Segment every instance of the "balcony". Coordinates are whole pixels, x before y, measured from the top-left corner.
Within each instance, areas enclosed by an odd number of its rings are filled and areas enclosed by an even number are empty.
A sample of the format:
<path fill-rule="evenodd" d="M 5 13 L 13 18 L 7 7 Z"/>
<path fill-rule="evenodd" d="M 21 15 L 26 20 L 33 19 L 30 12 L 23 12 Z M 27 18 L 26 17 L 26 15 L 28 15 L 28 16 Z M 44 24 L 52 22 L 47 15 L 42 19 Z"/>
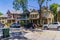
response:
<path fill-rule="evenodd" d="M 30 14 L 29 18 L 32 19 L 39 19 L 39 14 Z"/>
<path fill-rule="evenodd" d="M 29 18 L 23 17 L 25 18 L 21 17 L 16 18 L 19 20 L 29 20 Z"/>
<path fill-rule="evenodd" d="M 31 16 L 28 18 L 33 19 L 39 19 L 39 16 Z"/>

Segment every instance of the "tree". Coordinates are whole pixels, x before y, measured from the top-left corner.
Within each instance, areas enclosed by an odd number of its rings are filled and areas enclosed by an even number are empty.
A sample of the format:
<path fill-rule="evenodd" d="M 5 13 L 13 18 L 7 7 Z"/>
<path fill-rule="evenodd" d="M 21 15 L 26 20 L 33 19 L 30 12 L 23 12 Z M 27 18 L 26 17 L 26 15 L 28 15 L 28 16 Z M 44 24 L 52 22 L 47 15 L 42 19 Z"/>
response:
<path fill-rule="evenodd" d="M 48 6 L 48 2 L 52 0 L 38 0 L 39 7 L 39 11 L 40 19 L 39 17 L 40 21 L 40 25 L 42 21 L 41 12 L 41 8 L 44 2 L 46 1 L 46 6 Z"/>
<path fill-rule="evenodd" d="M 27 10 L 27 6 L 28 0 L 14 0 L 13 3 L 13 8 L 16 10 L 20 10 L 21 7 L 23 11 Z"/>
<path fill-rule="evenodd" d="M 52 0 L 46 0 L 46 5 L 48 8 L 48 2 Z"/>
<path fill-rule="evenodd" d="M 0 12 L 0 15 L 2 15 L 4 14 Z"/>
<path fill-rule="evenodd" d="M 58 4 L 54 3 L 50 5 L 50 10 L 53 11 L 54 19 L 54 21 L 57 21 L 57 7 L 60 5 Z"/>
<path fill-rule="evenodd" d="M 45 0 L 37 0 L 39 5 L 39 14 L 40 18 L 39 16 L 40 25 L 42 21 L 41 18 L 42 20 L 41 13 L 41 8 Z"/>

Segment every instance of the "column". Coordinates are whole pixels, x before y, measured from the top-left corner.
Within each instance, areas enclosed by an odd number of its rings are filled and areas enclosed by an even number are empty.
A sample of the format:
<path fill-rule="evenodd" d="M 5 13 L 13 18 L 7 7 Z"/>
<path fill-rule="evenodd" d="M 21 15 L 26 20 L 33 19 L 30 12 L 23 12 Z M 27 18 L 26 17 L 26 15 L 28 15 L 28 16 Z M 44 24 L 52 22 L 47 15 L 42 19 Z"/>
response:
<path fill-rule="evenodd" d="M 49 19 L 47 17 L 47 22 L 49 25 Z"/>
<path fill-rule="evenodd" d="M 37 19 L 37 23 L 38 25 L 38 21 Z"/>
<path fill-rule="evenodd" d="M 51 22 L 50 23 L 54 22 L 53 21 L 52 17 L 51 19 Z"/>
<path fill-rule="evenodd" d="M 33 19 L 32 22 L 33 24 Z"/>

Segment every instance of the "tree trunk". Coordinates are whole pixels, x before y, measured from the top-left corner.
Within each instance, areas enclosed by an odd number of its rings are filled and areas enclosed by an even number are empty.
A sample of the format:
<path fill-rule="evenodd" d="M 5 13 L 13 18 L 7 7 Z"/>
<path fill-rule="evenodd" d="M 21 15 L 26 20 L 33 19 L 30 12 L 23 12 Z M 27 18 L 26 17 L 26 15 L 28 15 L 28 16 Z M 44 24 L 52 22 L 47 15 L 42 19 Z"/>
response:
<path fill-rule="evenodd" d="M 41 9 L 41 5 L 40 5 L 39 16 L 40 26 L 42 22 L 42 20 Z"/>

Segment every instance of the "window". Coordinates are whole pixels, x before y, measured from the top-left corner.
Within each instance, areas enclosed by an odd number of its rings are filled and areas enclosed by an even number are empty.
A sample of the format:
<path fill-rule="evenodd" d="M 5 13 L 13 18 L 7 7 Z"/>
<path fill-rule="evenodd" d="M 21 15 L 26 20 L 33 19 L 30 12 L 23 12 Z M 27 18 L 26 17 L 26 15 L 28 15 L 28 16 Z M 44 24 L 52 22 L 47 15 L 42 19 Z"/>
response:
<path fill-rule="evenodd" d="M 4 23 L 4 21 L 1 22 Z"/>
<path fill-rule="evenodd" d="M 34 13 L 34 19 L 36 17 Z"/>
<path fill-rule="evenodd" d="M 35 18 L 37 18 L 37 14 L 35 14 Z"/>
<path fill-rule="evenodd" d="M 59 24 L 57 23 L 51 23 L 54 24 Z"/>
<path fill-rule="evenodd" d="M 33 15 L 33 19 L 35 17 L 34 13 Z"/>
<path fill-rule="evenodd" d="M 1 21 L 1 17 L 0 19 Z"/>
<path fill-rule="evenodd" d="M 9 23 L 11 23 L 11 20 L 6 21 Z"/>
<path fill-rule="evenodd" d="M 33 15 L 30 15 L 30 17 L 31 19 Z"/>

